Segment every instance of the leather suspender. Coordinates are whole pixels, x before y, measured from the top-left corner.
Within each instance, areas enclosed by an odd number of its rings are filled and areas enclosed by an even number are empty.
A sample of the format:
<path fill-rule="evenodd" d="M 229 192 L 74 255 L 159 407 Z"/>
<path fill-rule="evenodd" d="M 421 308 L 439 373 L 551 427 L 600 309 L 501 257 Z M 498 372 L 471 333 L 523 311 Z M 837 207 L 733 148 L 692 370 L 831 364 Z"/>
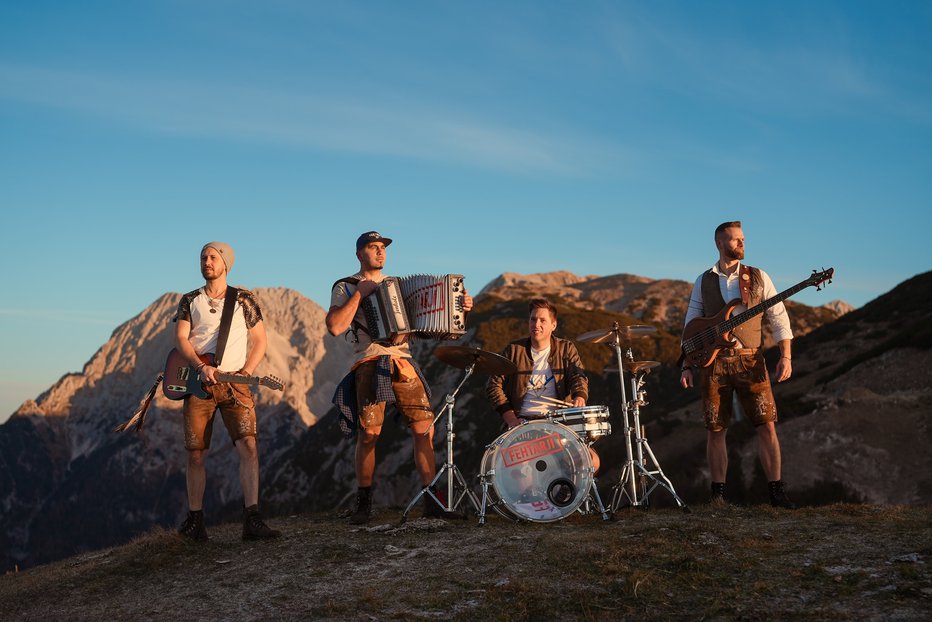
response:
<path fill-rule="evenodd" d="M 742 263 L 740 267 L 739 284 L 742 303 L 746 306 L 750 306 L 750 295 L 752 279 L 752 268 Z"/>

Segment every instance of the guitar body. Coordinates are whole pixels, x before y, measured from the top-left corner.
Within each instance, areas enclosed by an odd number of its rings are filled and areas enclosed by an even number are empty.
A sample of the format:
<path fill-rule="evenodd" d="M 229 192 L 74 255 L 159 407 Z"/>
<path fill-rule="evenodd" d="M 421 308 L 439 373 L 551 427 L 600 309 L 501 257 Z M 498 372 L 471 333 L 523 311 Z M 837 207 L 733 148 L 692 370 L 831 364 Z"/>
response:
<path fill-rule="evenodd" d="M 209 398 L 209 394 L 205 389 L 198 372 L 196 366 L 191 366 L 186 358 L 176 349 L 172 349 L 166 361 L 162 386 L 164 395 L 171 400 L 180 400 L 190 394 L 203 399 Z M 219 382 L 242 384 L 259 385 L 276 390 L 283 390 L 283 384 L 279 378 L 272 376 L 257 377 L 217 372 L 214 378 Z M 199 357 L 202 362 L 213 366 L 215 362 L 212 354 L 207 354 Z"/>
<path fill-rule="evenodd" d="M 172 349 L 166 361 L 164 377 L 162 385 L 164 395 L 171 400 L 180 400 L 189 394 L 204 399 L 209 396 L 200 379 L 197 369 L 189 364 L 188 360 L 176 349 Z M 210 365 L 214 363 L 213 356 L 208 354 L 199 357 L 202 362 Z"/>
<path fill-rule="evenodd" d="M 730 331 L 719 335 L 716 327 L 730 318 L 735 307 L 741 303 L 741 299 L 734 299 L 713 316 L 694 318 L 684 327 L 682 340 L 692 339 L 697 349 L 688 353 L 684 353 L 684 360 L 690 367 L 706 367 L 711 364 L 721 349 L 736 346 L 736 341 L 732 340 Z"/>

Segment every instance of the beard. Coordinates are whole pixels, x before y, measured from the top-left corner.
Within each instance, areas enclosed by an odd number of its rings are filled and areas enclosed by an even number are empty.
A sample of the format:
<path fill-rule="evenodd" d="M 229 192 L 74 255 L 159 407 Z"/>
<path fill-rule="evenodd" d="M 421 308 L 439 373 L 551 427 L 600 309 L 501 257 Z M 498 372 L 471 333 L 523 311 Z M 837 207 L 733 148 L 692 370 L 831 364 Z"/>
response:
<path fill-rule="evenodd" d="M 745 255 L 743 248 L 735 248 L 733 249 L 725 249 L 725 255 L 730 259 L 743 260 Z"/>

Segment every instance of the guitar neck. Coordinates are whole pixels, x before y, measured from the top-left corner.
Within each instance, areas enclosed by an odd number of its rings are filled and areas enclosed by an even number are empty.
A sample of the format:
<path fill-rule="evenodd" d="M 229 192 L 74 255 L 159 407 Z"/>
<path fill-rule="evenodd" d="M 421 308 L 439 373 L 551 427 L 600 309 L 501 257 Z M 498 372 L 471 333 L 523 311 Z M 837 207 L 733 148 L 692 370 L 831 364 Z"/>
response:
<path fill-rule="evenodd" d="M 253 376 L 248 376 L 224 373 L 220 372 L 215 374 L 215 378 L 219 382 L 236 383 L 240 384 L 259 385 L 261 381 L 261 378 Z"/>
<path fill-rule="evenodd" d="M 718 325 L 717 330 L 718 334 L 723 334 L 730 331 L 790 297 L 809 286 L 809 281 L 803 281 L 784 291 L 750 308 L 739 314 L 732 317 Z"/>

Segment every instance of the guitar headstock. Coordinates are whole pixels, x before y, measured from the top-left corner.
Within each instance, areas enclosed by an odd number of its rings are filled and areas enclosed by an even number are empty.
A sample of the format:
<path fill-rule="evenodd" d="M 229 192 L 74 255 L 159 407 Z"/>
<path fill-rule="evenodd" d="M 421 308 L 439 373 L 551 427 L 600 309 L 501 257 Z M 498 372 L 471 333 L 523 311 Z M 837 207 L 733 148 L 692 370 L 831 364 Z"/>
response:
<path fill-rule="evenodd" d="M 282 380 L 277 377 L 273 375 L 268 375 L 259 379 L 259 384 L 266 387 L 270 388 L 274 390 L 283 390 L 283 384 Z"/>
<path fill-rule="evenodd" d="M 824 269 L 820 272 L 813 270 L 811 276 L 806 280 L 807 286 L 815 286 L 817 290 L 823 289 L 824 285 L 831 284 L 834 272 L 834 268 L 830 268 L 828 269 Z"/>

